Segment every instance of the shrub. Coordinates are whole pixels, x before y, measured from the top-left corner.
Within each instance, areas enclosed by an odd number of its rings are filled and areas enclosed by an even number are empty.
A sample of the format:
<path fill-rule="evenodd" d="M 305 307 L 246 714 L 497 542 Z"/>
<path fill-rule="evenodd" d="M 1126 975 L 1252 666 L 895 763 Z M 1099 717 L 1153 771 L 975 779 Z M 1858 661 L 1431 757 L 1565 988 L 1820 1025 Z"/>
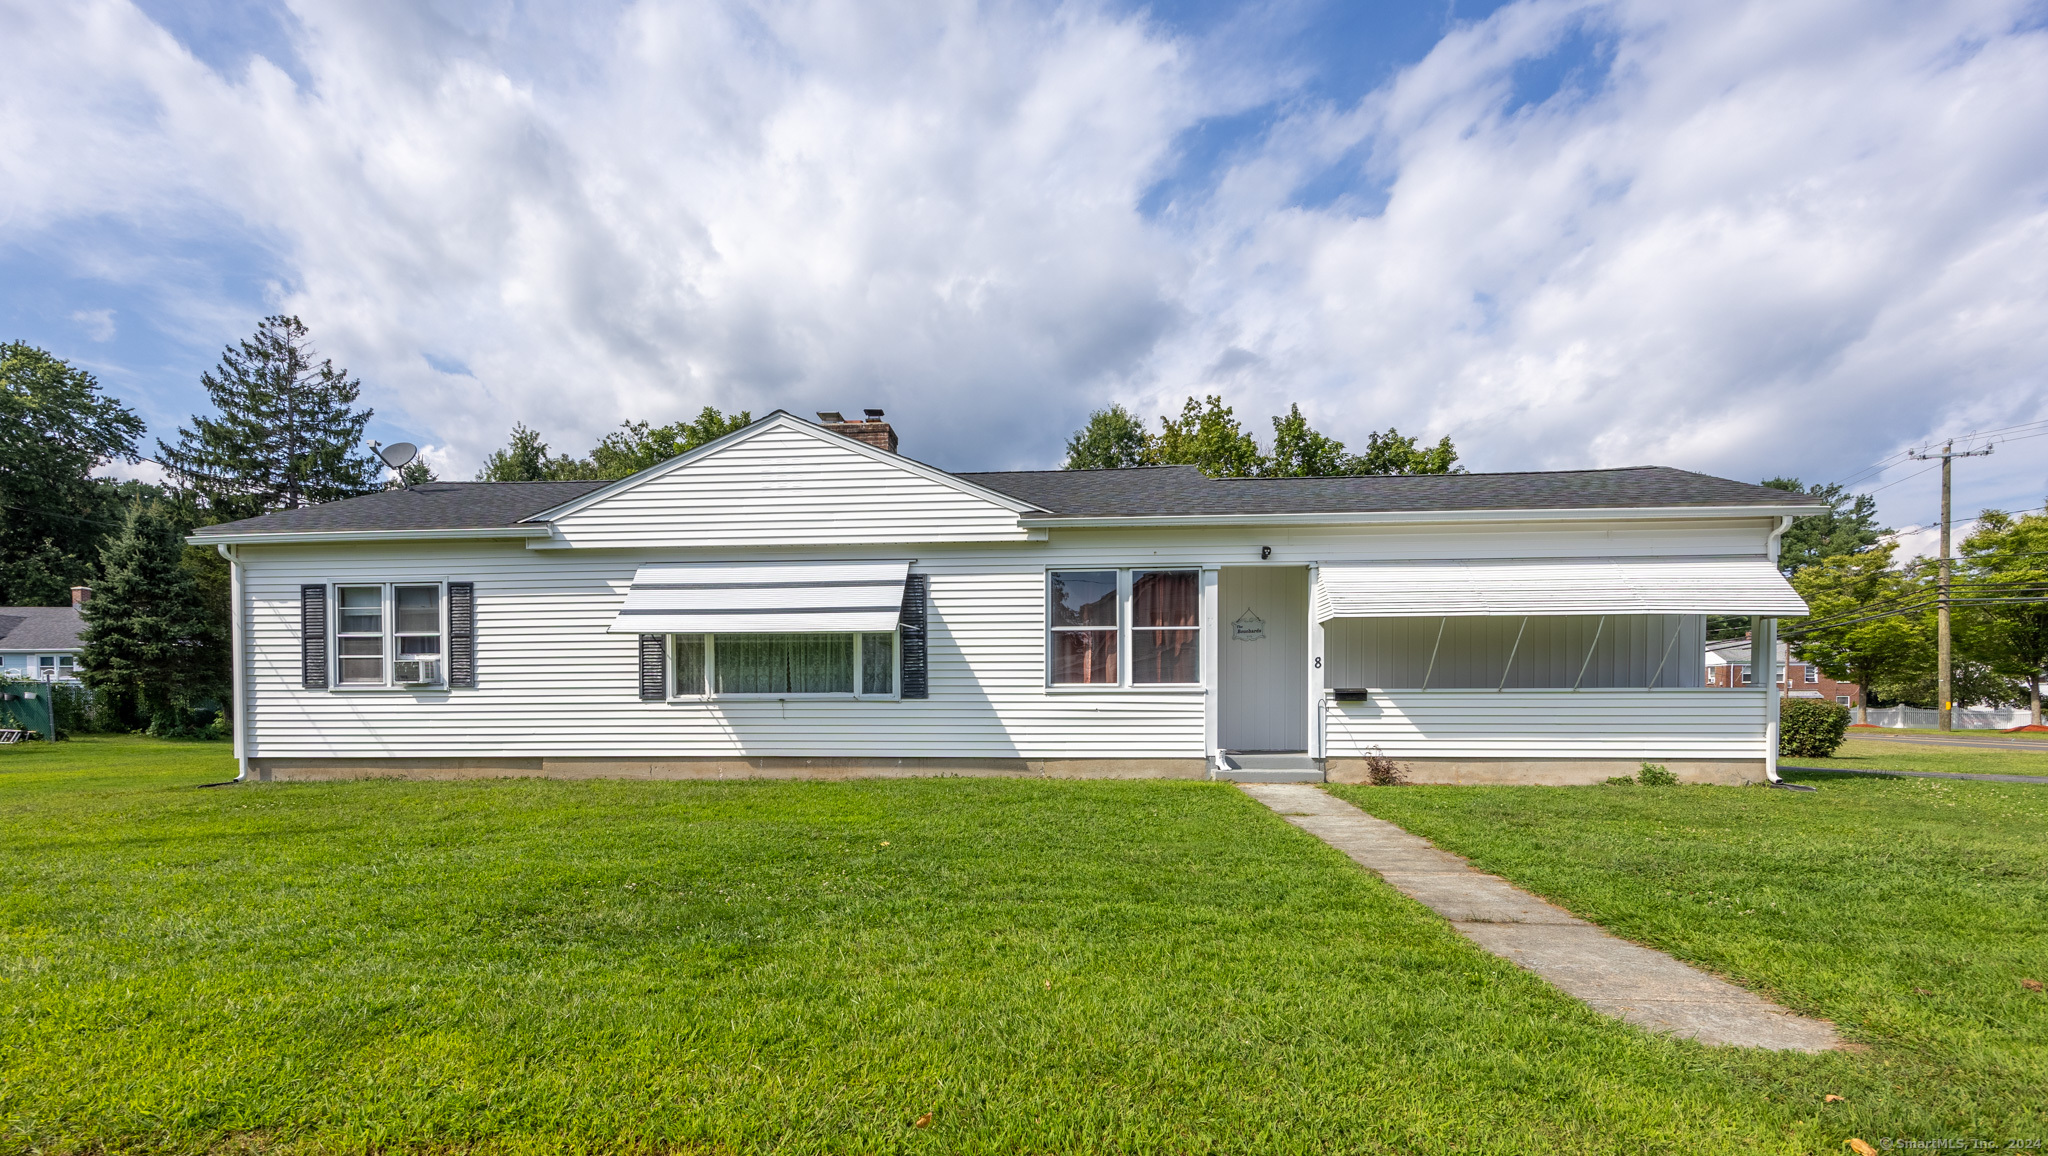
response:
<path fill-rule="evenodd" d="M 1369 784 L 1377 786 L 1394 786 L 1406 784 L 1406 769 L 1404 765 L 1386 755 L 1375 745 L 1365 759 L 1366 768 Z"/>
<path fill-rule="evenodd" d="M 1625 786 L 1631 786 L 1636 785 L 1636 780 L 1631 776 L 1624 775 L 1620 776 L 1609 777 L 1604 781 L 1606 785 Z"/>
<path fill-rule="evenodd" d="M 1663 765 L 1645 761 L 1641 763 L 1637 777 L 1642 786 L 1677 786 L 1677 777 Z"/>
<path fill-rule="evenodd" d="M 1849 709 L 1844 705 L 1820 700 L 1786 698 L 1781 702 L 1779 752 L 1781 756 L 1830 758 L 1843 741 L 1851 718 Z"/>

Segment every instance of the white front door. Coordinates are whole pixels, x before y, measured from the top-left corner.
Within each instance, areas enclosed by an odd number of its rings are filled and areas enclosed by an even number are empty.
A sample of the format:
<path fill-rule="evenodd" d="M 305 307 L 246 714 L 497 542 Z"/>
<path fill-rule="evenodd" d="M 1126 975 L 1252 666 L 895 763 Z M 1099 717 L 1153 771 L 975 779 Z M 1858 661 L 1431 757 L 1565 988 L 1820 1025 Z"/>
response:
<path fill-rule="evenodd" d="M 1218 736 L 1223 749 L 1238 751 L 1307 751 L 1309 582 L 1307 567 L 1222 567 L 1218 586 L 1219 666 Z"/>

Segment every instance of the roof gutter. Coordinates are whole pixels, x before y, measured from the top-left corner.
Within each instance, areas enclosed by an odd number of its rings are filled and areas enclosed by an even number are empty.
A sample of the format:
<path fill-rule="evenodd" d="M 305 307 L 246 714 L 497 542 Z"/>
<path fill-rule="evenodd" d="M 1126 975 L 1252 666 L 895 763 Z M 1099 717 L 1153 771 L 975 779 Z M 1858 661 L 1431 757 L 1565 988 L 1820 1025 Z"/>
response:
<path fill-rule="evenodd" d="M 1628 507 L 1551 509 L 1510 508 L 1473 510 L 1168 515 L 1098 517 L 1024 516 L 1018 522 L 1025 528 L 1090 528 L 1173 527 L 1198 525 L 1342 524 L 1346 525 L 1456 523 L 1499 521 L 1576 521 L 1657 518 L 1681 518 L 1694 519 L 1771 516 L 1789 526 L 1791 517 L 1825 513 L 1829 507 L 1773 505 L 1761 507 L 1751 506 Z"/>
<path fill-rule="evenodd" d="M 192 545 L 241 545 L 350 543 L 370 541 L 422 541 L 516 539 L 544 538 L 552 535 L 551 527 L 544 525 L 517 525 L 511 526 L 448 529 L 323 531 L 292 531 L 261 533 L 211 534 L 202 530 L 191 535 L 185 540 Z"/>

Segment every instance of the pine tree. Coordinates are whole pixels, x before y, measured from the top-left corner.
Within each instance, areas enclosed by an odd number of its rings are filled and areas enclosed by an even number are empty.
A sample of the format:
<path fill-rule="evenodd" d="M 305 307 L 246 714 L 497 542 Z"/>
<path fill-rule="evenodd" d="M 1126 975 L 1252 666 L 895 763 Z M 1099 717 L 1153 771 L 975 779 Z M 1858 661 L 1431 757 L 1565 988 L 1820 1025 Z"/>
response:
<path fill-rule="evenodd" d="M 161 509 L 145 505 L 131 510 L 121 533 L 103 550 L 100 580 L 85 608 L 81 679 L 89 686 L 135 706 L 157 734 L 182 730 L 191 704 L 223 689 L 225 637 L 190 570 L 185 566 L 181 527 Z"/>
<path fill-rule="evenodd" d="M 420 458 L 416 458 L 404 466 L 394 471 L 392 476 L 385 484 L 385 489 L 399 489 L 431 483 L 439 480 L 430 465 Z"/>
<path fill-rule="evenodd" d="M 1764 480 L 1761 485 L 1817 499 L 1829 507 L 1828 513 L 1796 518 L 1780 540 L 1779 568 L 1788 576 L 1825 558 L 1858 553 L 1874 546 L 1891 531 L 1878 527 L 1874 498 L 1867 494 L 1850 495 L 1840 484 L 1816 484 L 1804 487 L 1797 478 L 1778 477 Z"/>
<path fill-rule="evenodd" d="M 371 410 L 353 410 L 361 385 L 326 359 L 315 360 L 308 331 L 296 316 L 266 317 L 252 338 L 224 351 L 220 364 L 201 379 L 218 417 L 194 417 L 191 429 L 179 428 L 177 446 L 158 441 L 159 459 L 184 492 L 197 499 L 208 521 L 233 520 L 361 495 L 378 490 L 381 463 L 360 449 Z"/>

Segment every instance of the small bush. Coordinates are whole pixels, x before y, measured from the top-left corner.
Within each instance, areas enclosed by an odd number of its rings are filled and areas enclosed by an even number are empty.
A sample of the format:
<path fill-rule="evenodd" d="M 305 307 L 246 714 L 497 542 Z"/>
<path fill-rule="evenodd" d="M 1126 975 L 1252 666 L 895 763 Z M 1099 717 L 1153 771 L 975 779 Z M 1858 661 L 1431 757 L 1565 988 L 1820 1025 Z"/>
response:
<path fill-rule="evenodd" d="M 1645 761 L 1641 763 L 1637 777 L 1641 785 L 1657 787 L 1674 786 L 1678 783 L 1677 777 L 1663 765 Z"/>
<path fill-rule="evenodd" d="M 1844 740 L 1851 716 L 1848 707 L 1841 704 L 1812 699 L 1787 698 L 1781 701 L 1779 755 L 1784 756 L 1825 758 L 1832 756 Z"/>
<path fill-rule="evenodd" d="M 1606 785 L 1623 786 L 1632 786 L 1636 785 L 1635 779 L 1631 776 L 1619 776 L 1609 777 L 1604 781 Z"/>
<path fill-rule="evenodd" d="M 1391 786 L 1406 785 L 1406 766 L 1386 755 L 1375 745 L 1365 759 L 1368 781 L 1373 786 Z"/>

